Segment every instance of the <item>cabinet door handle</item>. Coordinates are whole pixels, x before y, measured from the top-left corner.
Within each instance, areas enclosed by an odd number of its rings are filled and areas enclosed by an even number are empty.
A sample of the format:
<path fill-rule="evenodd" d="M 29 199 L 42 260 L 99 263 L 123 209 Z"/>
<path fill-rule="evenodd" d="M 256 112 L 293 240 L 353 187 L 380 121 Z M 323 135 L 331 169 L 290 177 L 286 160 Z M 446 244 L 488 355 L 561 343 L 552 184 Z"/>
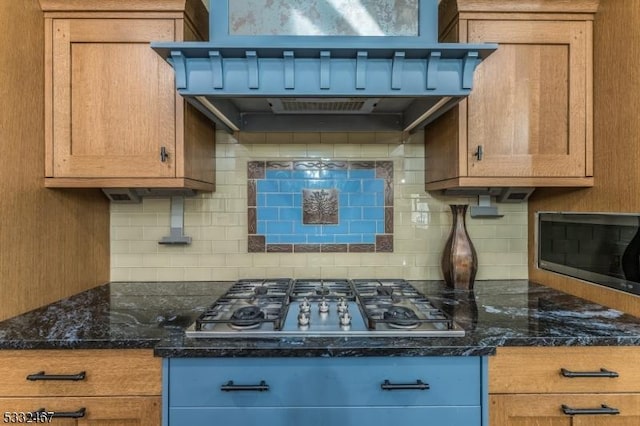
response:
<path fill-rule="evenodd" d="M 474 152 L 474 156 L 476 156 L 478 161 L 481 161 L 483 158 L 483 147 L 482 145 L 478 145 L 476 151 Z"/>
<path fill-rule="evenodd" d="M 583 378 L 587 377 L 606 378 L 614 378 L 619 377 L 618 372 L 610 371 L 604 368 L 601 368 L 600 371 L 585 372 L 581 372 L 571 371 L 561 367 L 561 376 L 569 378 Z"/>
<path fill-rule="evenodd" d="M 160 150 L 160 158 L 161 162 L 166 162 L 167 159 L 169 155 L 166 149 L 166 147 L 162 146 Z"/>
<path fill-rule="evenodd" d="M 573 416 L 574 415 L 616 415 L 620 414 L 620 410 L 603 404 L 602 403 L 601 408 L 572 408 L 564 404 L 562 406 L 562 410 L 564 414 Z"/>
<path fill-rule="evenodd" d="M 86 408 L 82 407 L 76 411 L 70 412 L 65 412 L 48 410 L 44 408 L 41 408 L 35 412 L 47 413 L 47 418 L 83 418 L 86 414 Z"/>
<path fill-rule="evenodd" d="M 391 383 L 389 380 L 385 380 L 381 385 L 381 389 L 386 390 L 427 390 L 430 388 L 429 384 L 425 383 L 420 380 L 416 380 L 416 383 L 396 384 Z"/>
<path fill-rule="evenodd" d="M 236 385 L 233 381 L 229 381 L 225 384 L 220 387 L 221 391 L 227 392 L 232 391 L 259 391 L 261 392 L 269 390 L 269 385 L 263 380 L 257 385 Z"/>
<path fill-rule="evenodd" d="M 47 375 L 44 371 L 40 371 L 40 372 L 26 376 L 26 380 L 32 381 L 45 380 L 55 380 L 78 381 L 86 379 L 86 373 L 87 372 L 83 371 L 77 374 L 67 375 L 53 375 L 51 374 Z"/>

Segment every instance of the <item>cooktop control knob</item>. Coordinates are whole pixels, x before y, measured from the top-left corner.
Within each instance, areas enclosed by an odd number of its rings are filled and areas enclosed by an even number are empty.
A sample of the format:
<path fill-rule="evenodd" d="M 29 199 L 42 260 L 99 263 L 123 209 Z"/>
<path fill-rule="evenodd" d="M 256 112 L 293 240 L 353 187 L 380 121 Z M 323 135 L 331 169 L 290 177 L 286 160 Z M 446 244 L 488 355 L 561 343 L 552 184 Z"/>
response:
<path fill-rule="evenodd" d="M 351 325 L 351 321 L 352 319 L 351 315 L 347 312 L 346 312 L 339 314 L 339 318 L 340 326 L 343 327 L 347 327 Z"/>
<path fill-rule="evenodd" d="M 304 312 L 300 312 L 298 315 L 297 320 L 298 318 L 298 324 L 300 327 L 304 327 L 308 326 L 310 322 L 310 318 L 308 314 Z"/>
<path fill-rule="evenodd" d="M 320 314 L 321 313 L 327 313 L 329 310 L 329 306 L 326 300 L 322 299 L 319 303 L 318 306 Z"/>
<path fill-rule="evenodd" d="M 344 298 L 340 298 L 338 302 L 337 308 L 339 313 L 342 313 L 348 311 L 348 306 Z"/>
<path fill-rule="evenodd" d="M 308 313 L 310 310 L 310 305 L 309 301 L 305 298 L 299 304 L 299 308 L 300 312 Z"/>

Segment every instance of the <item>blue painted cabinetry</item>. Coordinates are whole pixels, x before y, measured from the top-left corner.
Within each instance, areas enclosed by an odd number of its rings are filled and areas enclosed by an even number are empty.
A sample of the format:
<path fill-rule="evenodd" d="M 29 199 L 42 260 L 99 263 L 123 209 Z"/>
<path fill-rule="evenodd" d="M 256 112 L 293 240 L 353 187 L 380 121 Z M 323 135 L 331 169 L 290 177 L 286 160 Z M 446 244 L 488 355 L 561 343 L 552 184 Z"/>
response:
<path fill-rule="evenodd" d="M 482 357 L 349 357 L 345 358 L 173 358 L 164 360 L 164 423 L 170 426 L 224 424 L 253 425 L 290 425 L 321 426 L 333 424 L 379 426 L 393 424 L 417 425 L 478 426 L 486 425 L 486 359 Z"/>

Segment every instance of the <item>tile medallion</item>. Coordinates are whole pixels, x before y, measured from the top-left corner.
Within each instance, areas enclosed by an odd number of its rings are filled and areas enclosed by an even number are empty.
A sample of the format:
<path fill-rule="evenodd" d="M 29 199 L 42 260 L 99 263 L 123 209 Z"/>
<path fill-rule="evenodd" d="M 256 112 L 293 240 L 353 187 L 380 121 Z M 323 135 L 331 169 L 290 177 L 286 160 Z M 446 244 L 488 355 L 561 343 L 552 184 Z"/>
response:
<path fill-rule="evenodd" d="M 393 161 L 350 161 L 302 159 L 291 161 L 250 161 L 247 166 L 248 222 L 248 252 L 286 253 L 343 252 L 393 252 Z"/>

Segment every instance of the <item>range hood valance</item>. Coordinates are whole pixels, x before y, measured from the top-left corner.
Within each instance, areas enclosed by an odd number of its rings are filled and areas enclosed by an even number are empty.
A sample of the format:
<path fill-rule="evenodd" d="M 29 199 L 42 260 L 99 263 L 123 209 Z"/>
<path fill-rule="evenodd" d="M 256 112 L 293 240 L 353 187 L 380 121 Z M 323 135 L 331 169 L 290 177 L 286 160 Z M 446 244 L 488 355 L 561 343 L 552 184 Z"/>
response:
<path fill-rule="evenodd" d="M 214 122 L 231 131 L 416 131 L 455 105 L 471 92 L 475 67 L 498 47 L 493 44 L 437 44 L 437 0 L 406 0 L 415 2 L 418 9 L 418 35 L 363 36 L 353 35 L 236 35 L 229 31 L 229 0 L 210 0 L 210 18 L 211 40 L 207 42 L 152 43 L 152 47 L 174 67 L 177 91 Z M 322 3 L 324 0 L 314 0 L 309 3 Z"/>

